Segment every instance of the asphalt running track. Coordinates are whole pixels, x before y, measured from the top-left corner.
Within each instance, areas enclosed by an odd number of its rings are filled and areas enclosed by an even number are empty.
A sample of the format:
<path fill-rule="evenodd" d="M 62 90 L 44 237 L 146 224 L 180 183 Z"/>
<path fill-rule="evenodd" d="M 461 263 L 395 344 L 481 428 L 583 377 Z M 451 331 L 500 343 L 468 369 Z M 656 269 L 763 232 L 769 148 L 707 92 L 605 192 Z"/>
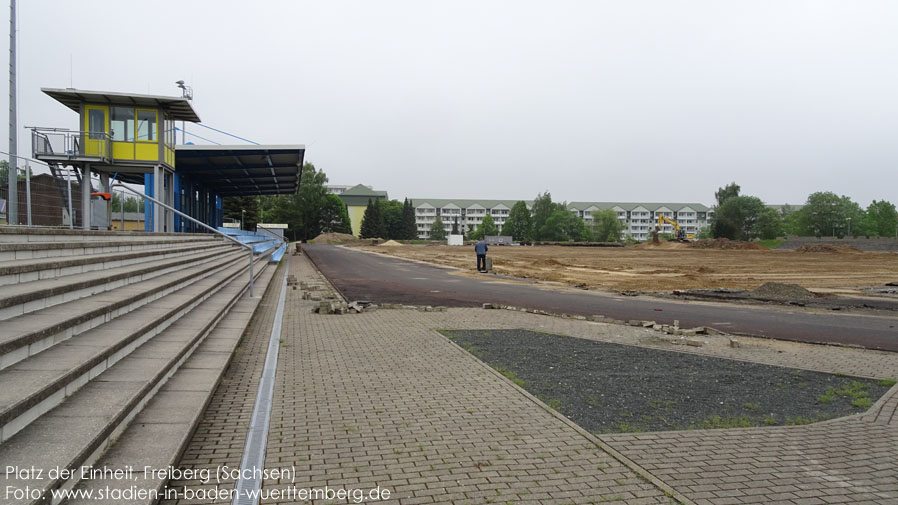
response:
<path fill-rule="evenodd" d="M 601 315 L 622 320 L 649 320 L 671 325 L 677 319 L 684 328 L 708 326 L 725 332 L 804 342 L 849 345 L 898 352 L 898 318 L 866 315 L 793 312 L 777 308 L 710 304 L 698 302 L 662 300 L 646 296 L 633 297 L 588 291 L 551 289 L 537 284 L 508 283 L 484 274 L 483 279 L 452 275 L 450 269 L 329 245 L 304 244 L 302 248 L 333 285 L 349 300 L 368 300 L 378 303 L 467 307 L 495 303 L 576 315 Z M 471 256 L 472 272 L 476 269 L 473 251 Z"/>

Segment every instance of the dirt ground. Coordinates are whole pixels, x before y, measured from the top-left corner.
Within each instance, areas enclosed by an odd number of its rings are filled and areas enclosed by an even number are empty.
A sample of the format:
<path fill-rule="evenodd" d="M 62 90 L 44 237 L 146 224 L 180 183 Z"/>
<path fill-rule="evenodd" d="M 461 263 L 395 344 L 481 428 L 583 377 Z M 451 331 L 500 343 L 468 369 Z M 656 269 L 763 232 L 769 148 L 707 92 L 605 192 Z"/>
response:
<path fill-rule="evenodd" d="M 495 273 L 527 278 L 559 282 L 575 286 L 606 290 L 643 292 L 722 288 L 752 290 L 769 281 L 795 284 L 817 291 L 826 290 L 820 288 L 847 288 L 863 286 L 881 286 L 886 283 L 898 281 L 898 253 L 834 252 L 827 253 L 768 250 L 695 249 L 686 244 L 664 243 L 654 247 L 644 245 L 618 248 L 545 246 L 493 246 L 489 252 Z M 367 246 L 362 248 L 375 252 L 461 268 L 477 276 L 473 247 L 416 245 L 399 247 Z"/>

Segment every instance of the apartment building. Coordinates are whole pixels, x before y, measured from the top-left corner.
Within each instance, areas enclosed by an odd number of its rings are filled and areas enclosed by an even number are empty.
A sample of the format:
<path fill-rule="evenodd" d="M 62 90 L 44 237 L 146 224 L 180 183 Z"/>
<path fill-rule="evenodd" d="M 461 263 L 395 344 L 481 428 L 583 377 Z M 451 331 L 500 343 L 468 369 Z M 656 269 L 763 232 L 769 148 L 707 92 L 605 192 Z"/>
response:
<path fill-rule="evenodd" d="M 659 215 L 663 215 L 677 222 L 687 234 L 698 234 L 701 229 L 710 225 L 710 219 L 713 214 L 713 210 L 703 204 L 695 203 L 652 203 L 592 202 L 572 202 L 566 207 L 589 224 L 593 220 L 592 212 L 605 210 L 609 209 L 615 211 L 623 226 L 622 235 L 641 241 L 651 239 L 653 229 L 658 223 Z M 674 229 L 672 225 L 664 223 L 660 232 L 674 234 Z"/>
<path fill-rule="evenodd" d="M 416 224 L 418 232 L 418 237 L 423 239 L 429 237 L 431 226 L 438 216 L 442 221 L 447 232 L 451 232 L 453 225 L 457 220 L 460 233 L 466 234 L 481 224 L 485 216 L 489 214 L 500 231 L 508 217 L 511 207 L 519 200 L 482 200 L 460 199 L 420 199 L 416 198 L 411 200 L 415 208 Z M 532 205 L 532 201 L 526 201 L 528 208 Z"/>
<path fill-rule="evenodd" d="M 624 237 L 628 236 L 641 241 L 650 239 L 653 227 L 657 224 L 659 213 L 676 221 L 688 233 L 698 234 L 700 229 L 709 225 L 712 212 L 709 207 L 698 203 L 630 203 L 608 202 L 571 202 L 566 207 L 588 223 L 592 222 L 592 212 L 609 209 L 614 210 L 622 222 Z M 426 199 L 417 199 L 411 199 L 415 210 L 418 237 L 424 239 L 428 237 L 432 223 L 439 216 L 448 234 L 457 218 L 460 232 L 465 234 L 479 226 L 486 215 L 490 214 L 500 231 L 508 216 L 510 209 L 519 200 Z M 661 230 L 662 233 L 673 233 L 673 227 L 665 223 Z M 533 201 L 525 201 L 529 210 Z"/>

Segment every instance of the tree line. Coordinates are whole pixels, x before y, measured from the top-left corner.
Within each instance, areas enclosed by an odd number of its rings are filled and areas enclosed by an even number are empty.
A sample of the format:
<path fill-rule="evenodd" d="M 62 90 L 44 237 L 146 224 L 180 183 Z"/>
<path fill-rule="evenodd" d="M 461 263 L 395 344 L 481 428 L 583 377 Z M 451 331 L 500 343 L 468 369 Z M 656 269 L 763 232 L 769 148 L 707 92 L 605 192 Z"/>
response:
<path fill-rule="evenodd" d="M 708 227 L 702 229 L 698 238 L 722 237 L 737 240 L 771 239 L 788 235 L 809 236 L 898 237 L 898 213 L 894 204 L 884 200 L 874 201 L 865 209 L 848 197 L 829 192 L 817 192 L 808 196 L 805 204 L 799 207 L 784 205 L 778 208 L 767 206 L 757 197 L 741 194 L 741 187 L 734 182 L 715 191 L 716 204 Z M 291 240 L 309 240 L 323 233 L 352 233 L 346 206 L 338 196 L 327 192 L 327 175 L 307 161 L 303 167 L 300 184 L 295 194 L 287 195 L 224 198 L 224 218 L 243 222 L 244 229 L 253 230 L 258 222 L 287 223 L 286 236 Z M 567 209 L 566 203 L 553 201 L 550 192 L 537 194 L 530 209 L 522 199 L 513 205 L 501 230 L 488 212 L 476 228 L 468 230 L 466 238 L 472 240 L 499 234 L 510 236 L 517 242 L 551 241 L 555 242 L 572 241 L 617 242 L 622 240 L 623 224 L 614 210 L 593 211 L 591 220 L 586 221 Z M 396 200 L 373 200 L 368 203 L 361 226 L 361 238 L 416 240 L 418 233 L 413 204 L 407 198 L 400 202 Z M 445 240 L 447 233 L 441 217 L 437 217 L 428 230 L 430 240 Z M 457 217 L 449 223 L 453 234 L 460 234 L 463 227 Z M 124 205 L 126 211 L 137 210 L 139 202 L 126 197 Z M 120 208 L 121 203 L 113 202 L 113 207 Z"/>
<path fill-rule="evenodd" d="M 705 234 L 718 238 L 726 238 L 735 240 L 772 239 L 788 235 L 807 236 L 898 237 L 898 213 L 894 204 L 884 200 L 874 201 L 865 209 L 847 196 L 839 196 L 832 192 L 816 192 L 809 195 L 804 205 L 797 209 L 787 205 L 777 208 L 767 206 L 757 197 L 740 194 L 741 187 L 733 182 L 715 192 L 716 205 L 709 229 Z"/>

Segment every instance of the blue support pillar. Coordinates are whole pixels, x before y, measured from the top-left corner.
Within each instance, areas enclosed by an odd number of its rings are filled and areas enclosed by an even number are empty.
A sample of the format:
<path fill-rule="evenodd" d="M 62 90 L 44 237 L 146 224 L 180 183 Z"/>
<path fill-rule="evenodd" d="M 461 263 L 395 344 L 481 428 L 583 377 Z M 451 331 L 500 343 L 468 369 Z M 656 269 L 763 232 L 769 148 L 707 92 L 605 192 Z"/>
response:
<path fill-rule="evenodd" d="M 153 204 L 148 200 L 144 200 L 144 214 L 145 218 L 144 222 L 145 232 L 149 232 L 153 231 Z M 144 174 L 144 194 L 155 199 L 154 192 L 154 174 Z"/>

